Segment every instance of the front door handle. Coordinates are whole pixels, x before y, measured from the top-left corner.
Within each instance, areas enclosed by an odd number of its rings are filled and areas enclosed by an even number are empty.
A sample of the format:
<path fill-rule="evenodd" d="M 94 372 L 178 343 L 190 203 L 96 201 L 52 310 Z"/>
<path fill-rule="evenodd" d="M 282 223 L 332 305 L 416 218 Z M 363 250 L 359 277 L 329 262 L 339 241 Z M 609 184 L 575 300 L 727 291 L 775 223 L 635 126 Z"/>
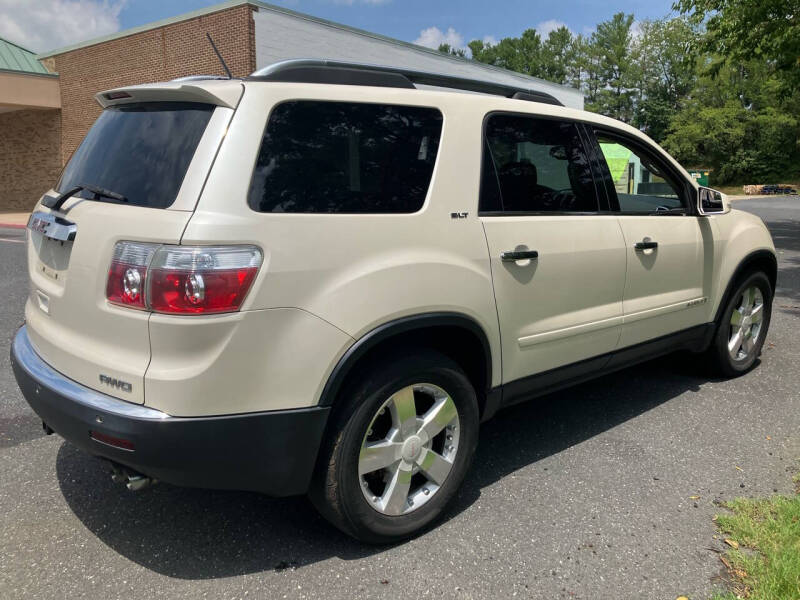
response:
<path fill-rule="evenodd" d="M 658 247 L 658 243 L 652 240 L 648 237 L 646 237 L 640 242 L 635 243 L 634 248 L 638 250 L 656 249 Z"/>
<path fill-rule="evenodd" d="M 509 262 L 513 262 L 523 260 L 533 260 L 538 259 L 538 251 L 534 250 L 527 250 L 523 251 L 508 251 L 502 252 L 500 257 L 502 261 Z"/>

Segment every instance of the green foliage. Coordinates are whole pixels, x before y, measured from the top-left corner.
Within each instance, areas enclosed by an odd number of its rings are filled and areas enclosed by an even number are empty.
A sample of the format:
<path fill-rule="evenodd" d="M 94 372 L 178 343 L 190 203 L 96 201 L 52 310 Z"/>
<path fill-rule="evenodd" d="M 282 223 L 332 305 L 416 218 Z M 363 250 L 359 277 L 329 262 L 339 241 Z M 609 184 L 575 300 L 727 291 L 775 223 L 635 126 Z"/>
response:
<path fill-rule="evenodd" d="M 447 43 L 443 43 L 438 46 L 438 51 L 446 54 L 450 54 L 455 56 L 462 57 L 462 58 L 466 56 L 466 50 L 463 48 L 455 48 Z"/>
<path fill-rule="evenodd" d="M 586 108 L 632 124 L 662 144 L 684 165 L 713 168 L 713 183 L 767 183 L 800 178 L 800 0 L 678 0 L 676 5 L 684 14 L 677 17 L 636 22 L 633 15 L 620 13 L 598 24 L 591 36 L 574 35 L 564 26 L 543 37 L 534 29 L 527 29 L 518 37 L 508 37 L 492 45 L 475 39 L 465 49 L 441 45 L 441 51 L 582 89 Z"/>
<path fill-rule="evenodd" d="M 774 182 L 797 175 L 797 159 L 798 119 L 772 108 L 757 112 L 746 110 L 736 103 L 730 103 L 722 107 L 706 106 L 693 106 L 678 113 L 673 120 L 670 133 L 664 141 L 665 148 L 686 164 L 713 168 L 714 178 L 717 183 L 752 181 Z"/>
<path fill-rule="evenodd" d="M 616 13 L 611 20 L 599 23 L 591 38 L 590 42 L 597 60 L 591 65 L 597 70 L 597 77 L 604 85 L 598 89 L 594 97 L 590 100 L 588 108 L 623 121 L 630 121 L 633 113 L 633 91 L 635 72 L 634 66 L 631 29 L 634 18 L 632 14 Z"/>
<path fill-rule="evenodd" d="M 717 516 L 717 526 L 740 546 L 727 553 L 726 558 L 731 567 L 730 572 L 733 582 L 734 591 L 715 596 L 716 600 L 741 597 L 746 597 L 752 600 L 765 600 L 794 599 L 800 597 L 800 496 L 789 497 L 774 496 L 766 500 L 739 499 L 725 505 L 731 512 Z"/>
<path fill-rule="evenodd" d="M 800 114 L 792 104 L 792 98 L 780 100 L 778 90 L 781 86 L 774 73 L 756 61 L 733 65 L 714 57 L 707 57 L 695 82 L 691 97 L 682 102 L 680 109 L 671 119 L 668 134 L 664 140 L 665 148 L 686 164 L 713 168 L 716 183 L 737 182 L 777 182 L 797 177 L 800 172 Z"/>
<path fill-rule="evenodd" d="M 707 33 L 700 46 L 708 52 L 715 52 L 733 64 L 755 60 L 769 63 L 778 73 L 785 90 L 789 93 L 800 90 L 800 0 L 678 0 L 674 7 L 685 13 L 690 13 L 695 24 L 705 22 Z"/>

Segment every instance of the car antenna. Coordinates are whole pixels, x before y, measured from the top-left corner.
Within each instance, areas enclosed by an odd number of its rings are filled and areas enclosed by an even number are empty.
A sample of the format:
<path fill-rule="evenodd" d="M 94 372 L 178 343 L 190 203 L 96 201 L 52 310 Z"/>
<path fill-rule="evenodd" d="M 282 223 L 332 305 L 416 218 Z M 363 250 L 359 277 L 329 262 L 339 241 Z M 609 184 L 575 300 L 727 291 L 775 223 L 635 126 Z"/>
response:
<path fill-rule="evenodd" d="M 228 79 L 232 79 L 232 75 L 221 54 L 215 44 L 212 38 L 208 32 L 206 32 L 206 36 L 210 43 L 224 70 L 226 74 Z"/>

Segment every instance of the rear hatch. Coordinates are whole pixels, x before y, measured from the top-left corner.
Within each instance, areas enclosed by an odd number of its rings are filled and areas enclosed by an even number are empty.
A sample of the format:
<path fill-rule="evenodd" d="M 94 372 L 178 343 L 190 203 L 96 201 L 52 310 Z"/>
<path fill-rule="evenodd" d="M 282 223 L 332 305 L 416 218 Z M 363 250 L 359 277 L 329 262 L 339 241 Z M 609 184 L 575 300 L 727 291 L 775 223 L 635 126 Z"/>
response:
<path fill-rule="evenodd" d="M 240 81 L 174 83 L 119 89 L 97 95 L 104 110 L 68 163 L 56 187 L 44 196 L 33 212 L 28 227 L 28 267 L 32 286 L 25 314 L 31 341 L 44 360 L 64 375 L 87 386 L 131 402 L 144 403 L 143 377 L 150 360 L 149 313 L 110 304 L 106 299 L 106 287 L 115 244 L 121 240 L 178 244 L 191 216 L 225 131 L 243 90 Z"/>

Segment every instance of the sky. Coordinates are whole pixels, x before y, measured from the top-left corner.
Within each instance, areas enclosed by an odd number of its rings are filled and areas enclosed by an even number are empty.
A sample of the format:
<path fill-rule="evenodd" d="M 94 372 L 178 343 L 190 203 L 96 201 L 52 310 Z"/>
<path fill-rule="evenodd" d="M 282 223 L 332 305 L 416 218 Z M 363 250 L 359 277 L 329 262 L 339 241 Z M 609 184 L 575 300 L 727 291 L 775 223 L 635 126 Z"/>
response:
<path fill-rule="evenodd" d="M 616 12 L 633 13 L 637 20 L 662 17 L 671 13 L 672 0 L 583 0 L 490 0 L 272 0 L 272 4 L 399 39 L 435 48 L 444 41 L 456 47 L 462 47 L 473 38 L 493 43 L 505 37 L 517 36 L 528 28 L 534 28 L 544 35 L 563 24 L 575 33 L 590 33 L 598 22 L 608 19 Z M 0 36 L 36 52 L 43 52 L 216 4 L 220 0 L 0 0 Z"/>

